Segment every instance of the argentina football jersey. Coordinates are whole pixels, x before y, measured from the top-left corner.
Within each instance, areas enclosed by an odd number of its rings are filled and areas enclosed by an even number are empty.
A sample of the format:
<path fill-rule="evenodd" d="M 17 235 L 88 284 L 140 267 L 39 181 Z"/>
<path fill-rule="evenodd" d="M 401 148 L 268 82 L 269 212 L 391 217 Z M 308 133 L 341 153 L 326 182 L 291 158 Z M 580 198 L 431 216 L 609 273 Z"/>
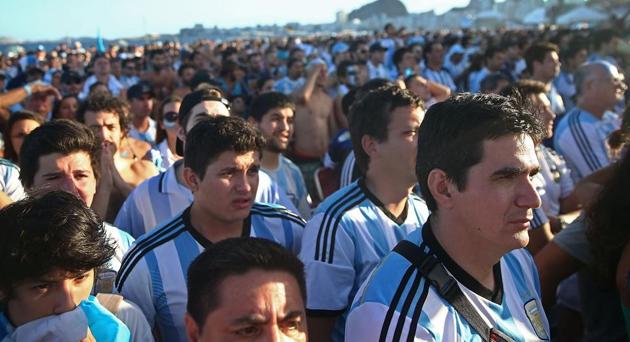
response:
<path fill-rule="evenodd" d="M 312 219 L 308 222 L 304 234 L 300 259 L 304 262 L 308 294 L 306 307 L 310 316 L 336 316 L 341 315 L 333 332 L 333 340 L 343 341 L 345 315 L 359 287 L 382 258 L 401 240 L 410 232 L 419 228 L 426 220 L 429 213 L 424 201 L 414 194 L 408 196 L 405 210 L 400 218 L 394 217 L 372 193 L 368 190 L 361 179 L 339 190 L 324 201 L 317 209 Z"/>
<path fill-rule="evenodd" d="M 483 341 L 470 324 L 444 299 L 435 290 L 418 271 L 418 267 L 396 252 L 392 252 L 386 256 L 358 292 L 349 314 L 346 327 L 346 341 L 423 341 L 427 340 L 444 341 Z M 457 284 L 474 309 L 486 324 L 498 329 L 516 341 L 532 341 L 549 340 L 549 326 L 540 299 L 540 289 L 538 275 L 531 255 L 523 249 L 514 250 L 503 256 L 493 269 L 496 286 L 494 290 L 487 289 L 453 261 L 439 244 L 427 222 L 421 230 L 415 231 L 405 239 L 422 248 L 425 253 L 435 255 L 453 277 L 457 280 Z"/>
<path fill-rule="evenodd" d="M 115 284 L 117 291 L 140 307 L 152 327 L 157 326 L 163 341 L 187 341 L 184 323 L 187 300 L 187 290 L 186 281 L 188 268 L 192 261 L 212 243 L 193 227 L 190 222 L 190 206 L 174 218 L 148 233 L 141 236 L 125 256 Z M 299 252 L 305 221 L 301 218 L 281 206 L 263 203 L 255 203 L 252 208 L 248 217 L 244 220 L 241 236 L 259 237 L 274 241 L 295 253 Z"/>

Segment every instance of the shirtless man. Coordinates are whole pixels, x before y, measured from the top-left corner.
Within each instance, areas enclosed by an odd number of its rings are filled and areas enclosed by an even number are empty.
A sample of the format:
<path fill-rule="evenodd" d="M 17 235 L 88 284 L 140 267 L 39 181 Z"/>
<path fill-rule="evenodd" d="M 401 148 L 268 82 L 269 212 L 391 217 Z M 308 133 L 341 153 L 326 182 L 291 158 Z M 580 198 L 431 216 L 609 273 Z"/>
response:
<path fill-rule="evenodd" d="M 166 50 L 159 49 L 151 52 L 150 55 L 150 70 L 144 72 L 142 76 L 142 80 L 151 83 L 155 90 L 157 99 L 161 99 L 171 94 L 177 85 L 177 74 L 171 66 L 171 62 Z"/>
<path fill-rule="evenodd" d="M 124 104 L 117 98 L 105 96 L 106 97 L 89 97 L 83 104 L 78 113 L 78 120 L 93 129 L 102 141 L 101 164 L 101 176 L 97 187 L 97 191 L 92 208 L 108 222 L 113 222 L 117 212 L 129 193 L 139 184 L 146 179 L 157 174 L 159 170 L 149 161 L 142 158 L 149 154 L 151 149 L 149 144 L 126 136 L 127 128 Z"/>
<path fill-rule="evenodd" d="M 327 72 L 325 63 L 320 60 L 315 60 L 309 63 L 306 80 L 304 86 L 294 91 L 292 95 L 296 104 L 296 108 L 294 125 L 295 129 L 292 159 L 302 171 L 309 192 L 312 197 L 316 195 L 313 179 L 314 172 L 321 164 L 321 159 L 327 151 L 329 142 L 335 132 L 333 110 L 333 100 L 325 91 Z"/>

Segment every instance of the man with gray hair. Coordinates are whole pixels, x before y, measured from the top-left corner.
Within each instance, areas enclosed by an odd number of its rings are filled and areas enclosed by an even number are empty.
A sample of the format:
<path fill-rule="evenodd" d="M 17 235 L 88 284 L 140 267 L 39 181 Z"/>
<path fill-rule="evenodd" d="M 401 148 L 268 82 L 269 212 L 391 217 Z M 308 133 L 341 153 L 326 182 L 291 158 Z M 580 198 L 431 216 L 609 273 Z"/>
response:
<path fill-rule="evenodd" d="M 575 107 L 565 115 L 558 125 L 554 139 L 554 145 L 557 151 L 564 156 L 575 180 L 577 181 L 602 168 L 611 163 L 612 159 L 607 142 L 608 135 L 619 127 L 620 121 L 619 116 L 611 111 L 617 102 L 622 99 L 627 86 L 624 82 L 623 77 L 614 65 L 604 61 L 599 61 L 582 65 L 577 71 L 575 78 L 577 103 Z"/>

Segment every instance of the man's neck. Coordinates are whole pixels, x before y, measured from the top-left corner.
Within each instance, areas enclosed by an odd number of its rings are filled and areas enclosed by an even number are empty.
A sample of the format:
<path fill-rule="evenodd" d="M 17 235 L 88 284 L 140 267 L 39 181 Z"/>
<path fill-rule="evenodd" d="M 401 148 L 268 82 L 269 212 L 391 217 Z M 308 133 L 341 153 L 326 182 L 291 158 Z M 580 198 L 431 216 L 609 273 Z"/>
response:
<path fill-rule="evenodd" d="M 132 123 L 133 125 L 138 131 L 143 132 L 147 131 L 149 127 L 149 117 L 144 115 L 140 115 L 134 114 L 132 117 Z"/>
<path fill-rule="evenodd" d="M 582 109 L 586 110 L 594 116 L 600 119 L 602 118 L 607 109 L 607 108 L 588 102 L 585 101 L 581 99 L 578 99 L 578 101 L 577 106 Z"/>
<path fill-rule="evenodd" d="M 105 74 L 103 75 L 95 75 L 97 80 L 107 85 L 109 82 L 109 78 L 110 74 Z"/>
<path fill-rule="evenodd" d="M 452 260 L 481 284 L 488 289 L 493 290 L 495 286 L 495 282 L 493 270 L 493 266 L 500 261 L 501 256 L 506 253 L 501 251 L 497 251 L 490 248 L 478 248 L 478 246 L 483 246 L 487 245 L 487 241 L 478 238 L 462 224 L 451 220 L 446 219 L 440 215 L 431 215 L 431 226 L 433 234 L 446 253 L 450 256 Z"/>
<path fill-rule="evenodd" d="M 378 175 L 373 169 L 369 169 L 365 177 L 365 185 L 369 191 L 373 194 L 382 202 L 384 207 L 392 214 L 398 218 L 404 211 L 408 195 L 409 195 L 413 187 L 413 185 L 397 183 L 393 181 L 397 177 Z"/>
<path fill-rule="evenodd" d="M 272 150 L 265 149 L 263 153 L 262 154 L 261 164 L 262 168 L 269 170 L 274 170 L 278 168 L 280 163 L 280 155 L 278 152 L 270 151 Z"/>
<path fill-rule="evenodd" d="M 442 66 L 440 63 L 428 63 L 427 66 L 430 69 L 434 71 L 438 71 L 441 70 Z"/>
<path fill-rule="evenodd" d="M 539 73 L 533 73 L 532 78 L 534 80 L 539 81 L 547 85 L 549 85 L 553 79 L 548 79 L 550 78 L 545 77 Z"/>
<path fill-rule="evenodd" d="M 229 238 L 242 236 L 243 226 L 243 220 L 240 220 L 229 222 L 219 220 L 205 211 L 195 202 L 193 202 L 190 212 L 190 222 L 194 229 L 208 240 L 214 243 Z"/>

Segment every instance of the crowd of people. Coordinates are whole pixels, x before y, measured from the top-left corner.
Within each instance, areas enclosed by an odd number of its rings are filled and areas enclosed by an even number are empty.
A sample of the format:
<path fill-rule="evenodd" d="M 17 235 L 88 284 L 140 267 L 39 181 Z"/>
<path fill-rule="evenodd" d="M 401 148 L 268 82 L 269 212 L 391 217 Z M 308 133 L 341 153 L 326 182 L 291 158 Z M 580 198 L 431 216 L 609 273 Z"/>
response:
<path fill-rule="evenodd" d="M 628 32 L 614 29 L 559 29 L 420 32 L 388 25 L 371 35 L 318 36 L 124 46 L 111 45 L 104 50 L 64 45 L 0 57 L 0 122 L 3 126 L 0 152 L 0 341 L 229 341 L 233 340 L 358 341 L 626 341 L 630 332 L 630 184 L 629 180 L 630 96 L 624 77 L 630 72 Z"/>

